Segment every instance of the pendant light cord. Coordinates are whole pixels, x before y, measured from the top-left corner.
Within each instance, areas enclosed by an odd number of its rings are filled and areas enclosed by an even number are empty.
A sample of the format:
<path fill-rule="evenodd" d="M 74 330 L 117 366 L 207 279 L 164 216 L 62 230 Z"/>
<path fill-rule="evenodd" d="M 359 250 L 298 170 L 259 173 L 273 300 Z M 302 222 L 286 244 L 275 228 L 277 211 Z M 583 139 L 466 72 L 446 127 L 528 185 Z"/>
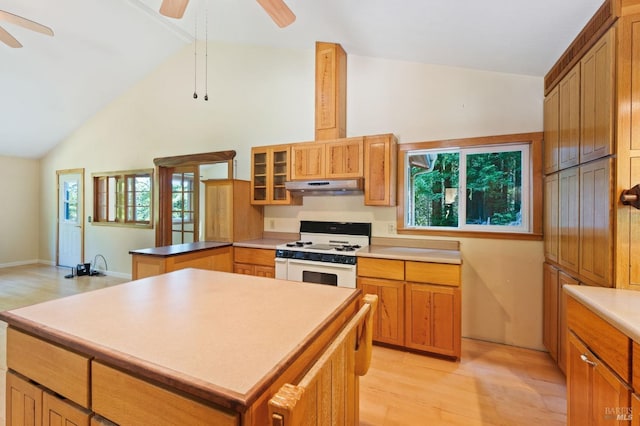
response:
<path fill-rule="evenodd" d="M 208 102 L 208 2 L 207 0 L 205 10 L 205 93 L 204 100 Z"/>
<path fill-rule="evenodd" d="M 197 94 L 197 15 L 196 13 L 194 28 L 194 86 L 193 99 L 197 99 L 198 95 Z"/>

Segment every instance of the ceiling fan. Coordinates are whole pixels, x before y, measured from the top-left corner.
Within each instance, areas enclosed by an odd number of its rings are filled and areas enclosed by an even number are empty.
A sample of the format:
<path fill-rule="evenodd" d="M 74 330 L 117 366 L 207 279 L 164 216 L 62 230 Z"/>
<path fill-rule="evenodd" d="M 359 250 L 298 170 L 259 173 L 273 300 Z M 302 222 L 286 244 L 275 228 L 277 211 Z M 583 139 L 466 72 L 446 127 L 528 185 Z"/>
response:
<path fill-rule="evenodd" d="M 30 30 L 38 32 L 46 35 L 53 36 L 54 34 L 51 28 L 45 26 L 38 23 L 14 14 L 1 10 L 0 11 L 0 21 L 3 21 L 18 25 Z M 0 41 L 13 48 L 21 48 L 22 44 L 7 31 L 0 26 Z"/>
<path fill-rule="evenodd" d="M 282 28 L 289 25 L 295 21 L 296 17 L 283 0 L 256 0 L 264 9 L 278 26 Z M 189 0 L 163 0 L 160 9 L 160 13 L 168 17 L 179 19 L 183 16 Z"/>

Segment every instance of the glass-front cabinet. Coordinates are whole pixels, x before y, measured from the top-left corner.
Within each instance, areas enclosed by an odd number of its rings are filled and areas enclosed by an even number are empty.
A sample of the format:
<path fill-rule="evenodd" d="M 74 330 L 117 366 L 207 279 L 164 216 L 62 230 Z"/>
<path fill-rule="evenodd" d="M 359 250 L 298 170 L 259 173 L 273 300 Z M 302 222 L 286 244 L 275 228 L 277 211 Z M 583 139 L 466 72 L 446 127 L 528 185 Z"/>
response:
<path fill-rule="evenodd" d="M 260 204 L 264 205 L 275 204 L 301 204 L 301 198 L 292 198 L 290 194 L 285 188 L 285 183 L 289 178 L 290 152 L 290 145 L 279 145 L 277 146 L 256 147 L 252 148 L 252 176 L 251 180 L 252 204 Z"/>

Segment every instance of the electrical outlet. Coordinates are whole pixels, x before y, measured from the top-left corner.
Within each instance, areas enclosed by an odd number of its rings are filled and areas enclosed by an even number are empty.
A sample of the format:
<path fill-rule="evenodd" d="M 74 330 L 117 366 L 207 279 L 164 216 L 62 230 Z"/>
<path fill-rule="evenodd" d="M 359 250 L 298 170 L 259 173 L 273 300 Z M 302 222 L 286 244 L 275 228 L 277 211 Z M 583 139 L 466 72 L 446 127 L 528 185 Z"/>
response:
<path fill-rule="evenodd" d="M 394 233 L 395 231 L 395 225 L 391 223 L 389 224 L 388 225 L 388 233 Z"/>
<path fill-rule="evenodd" d="M 275 227 L 275 221 L 274 219 L 270 219 L 269 222 L 269 229 L 274 229 Z"/>

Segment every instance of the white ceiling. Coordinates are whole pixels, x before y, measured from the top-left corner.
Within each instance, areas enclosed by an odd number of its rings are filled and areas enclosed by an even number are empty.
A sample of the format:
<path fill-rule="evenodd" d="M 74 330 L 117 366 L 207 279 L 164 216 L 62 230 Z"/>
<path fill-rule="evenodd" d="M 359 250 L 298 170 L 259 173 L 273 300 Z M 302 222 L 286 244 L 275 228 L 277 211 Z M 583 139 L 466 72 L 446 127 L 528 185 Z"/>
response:
<path fill-rule="evenodd" d="M 51 27 L 56 35 L 52 38 L 10 24 L 0 23 L 25 46 L 21 49 L 11 49 L 0 43 L 0 155 L 38 158 L 67 137 L 85 121 L 185 45 L 192 42 L 197 17 L 199 39 L 205 39 L 204 21 L 207 16 L 209 39 L 239 43 L 313 49 L 315 41 L 339 42 L 349 54 L 455 66 L 538 76 L 543 76 L 601 4 L 603 0 L 328 0 L 285 0 L 297 17 L 296 22 L 284 29 L 277 28 L 255 0 L 191 0 L 184 18 L 178 21 L 163 17 L 156 13 L 162 0 L 0 0 L 0 8 Z"/>

